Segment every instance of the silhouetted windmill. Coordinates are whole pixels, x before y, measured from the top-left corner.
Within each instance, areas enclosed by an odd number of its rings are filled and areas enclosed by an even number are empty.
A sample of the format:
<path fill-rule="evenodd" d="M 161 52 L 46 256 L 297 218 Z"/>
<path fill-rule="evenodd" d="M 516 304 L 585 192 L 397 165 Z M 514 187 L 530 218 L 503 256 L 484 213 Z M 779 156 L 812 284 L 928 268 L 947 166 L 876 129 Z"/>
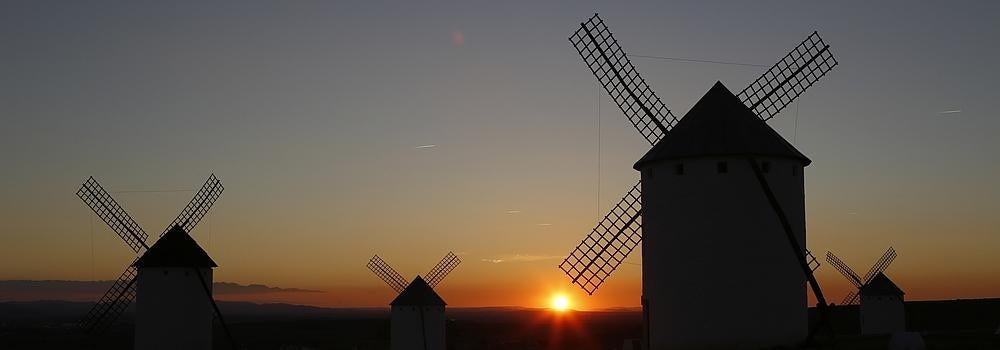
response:
<path fill-rule="evenodd" d="M 856 289 L 848 294 L 842 301 L 842 305 L 851 305 L 861 300 L 859 311 L 862 334 L 882 334 L 905 330 L 904 292 L 883 273 L 894 260 L 897 255 L 893 248 L 889 247 L 882 257 L 878 259 L 864 276 L 860 277 L 845 263 L 831 252 L 827 252 L 826 260 L 850 282 Z"/>
<path fill-rule="evenodd" d="M 225 189 L 213 173 L 178 216 L 170 223 L 152 246 L 146 243 L 148 235 L 113 197 L 91 176 L 76 193 L 137 255 L 111 287 L 77 325 L 86 333 L 94 336 L 106 330 L 127 308 L 134 299 L 138 299 L 136 322 L 136 349 L 144 349 L 153 346 L 160 348 L 210 349 L 212 345 L 211 336 L 211 322 L 213 309 L 222 324 L 232 344 L 232 337 L 211 293 L 212 270 L 216 265 L 188 234 L 204 217 Z M 194 300 L 210 301 L 212 310 L 207 309 L 209 305 Z M 197 278 L 188 278 L 192 272 Z"/>
<path fill-rule="evenodd" d="M 399 294 L 391 303 L 391 350 L 421 349 L 426 350 L 445 350 L 445 302 L 433 289 L 456 267 L 461 263 L 460 259 L 450 251 L 443 259 L 426 274 L 424 279 L 418 275 L 408 285 L 402 276 L 377 255 L 373 256 L 366 266 Z"/>
<path fill-rule="evenodd" d="M 683 119 L 676 118 L 642 78 L 600 17 L 595 14 L 570 37 L 571 43 L 626 117 L 654 148 L 634 166 L 642 172 L 642 184 L 635 184 L 561 264 L 560 269 L 589 294 L 593 294 L 639 243 L 643 243 L 643 263 L 644 349 L 693 346 L 732 346 L 736 344 L 775 344 L 804 335 L 807 299 L 801 287 L 804 275 L 819 300 L 824 300 L 812 273 L 819 264 L 805 247 L 804 196 L 801 177 L 776 179 L 774 168 L 785 167 L 781 175 L 796 176 L 809 161 L 762 121 L 771 119 L 838 63 L 816 31 L 736 96 L 718 82 Z M 721 187 L 709 177 L 707 167 L 719 173 L 753 174 Z M 680 182 L 658 177 L 670 174 L 703 180 L 676 186 Z M 658 180 L 660 188 L 651 196 L 646 179 Z M 746 246 L 738 246 L 750 234 L 759 239 Z M 735 290 L 731 282 L 752 279 Z M 665 238 L 650 243 L 657 234 Z M 743 160 L 747 163 L 730 164 L 732 160 Z M 739 301 L 730 297 L 739 293 Z M 769 182 L 776 182 L 776 192 Z"/>

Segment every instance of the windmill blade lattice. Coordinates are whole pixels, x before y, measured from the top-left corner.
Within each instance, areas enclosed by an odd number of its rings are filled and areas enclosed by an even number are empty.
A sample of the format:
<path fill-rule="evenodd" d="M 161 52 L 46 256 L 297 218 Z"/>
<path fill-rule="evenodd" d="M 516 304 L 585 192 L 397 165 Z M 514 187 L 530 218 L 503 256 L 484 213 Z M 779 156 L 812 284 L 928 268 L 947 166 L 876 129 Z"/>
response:
<path fill-rule="evenodd" d="M 859 298 L 859 294 L 857 290 L 853 291 L 852 291 L 842 300 L 841 305 L 851 305 L 856 304 Z"/>
<path fill-rule="evenodd" d="M 89 177 L 77 192 L 77 196 L 87 204 L 94 212 L 99 217 L 115 232 L 119 235 L 132 250 L 137 253 L 141 253 L 148 248 L 145 242 L 148 237 L 148 235 L 123 208 L 118 203 L 93 177 Z"/>
<path fill-rule="evenodd" d="M 825 44 L 816 31 L 809 36 L 767 71 L 743 90 L 737 95 L 749 108 L 765 121 L 771 119 L 802 93 L 838 64 L 829 49 L 829 45 Z"/>
<path fill-rule="evenodd" d="M 820 266 L 821 265 L 817 258 L 807 249 L 805 249 L 805 252 L 807 264 L 812 272 L 815 272 Z"/>
<path fill-rule="evenodd" d="M 99 300 L 79 322 L 77 326 L 89 334 L 99 333 L 105 330 L 119 318 L 124 312 L 135 298 L 135 284 L 137 272 L 133 261 Z"/>
<path fill-rule="evenodd" d="M 891 247 L 890 246 L 886 252 L 883 255 L 870 269 L 865 275 L 863 279 L 864 283 L 862 283 L 866 285 L 878 274 L 884 272 L 895 258 L 896 254 L 895 250 Z"/>
<path fill-rule="evenodd" d="M 453 270 L 462 262 L 453 252 L 449 252 L 442 260 L 425 275 L 425 281 L 433 288 L 438 284 Z"/>
<path fill-rule="evenodd" d="M 160 236 L 161 237 L 176 225 L 180 225 L 186 232 L 190 233 L 194 228 L 204 217 L 221 195 L 224 189 L 219 179 L 212 173 L 205 183 L 192 199 L 181 212 L 166 228 Z"/>
<path fill-rule="evenodd" d="M 407 284 L 405 279 L 389 265 L 377 255 L 374 255 L 369 261 L 366 266 L 377 276 L 390 286 L 394 290 L 398 293 L 402 292 L 406 287 Z"/>
<path fill-rule="evenodd" d="M 678 120 L 653 91 L 638 72 L 601 18 L 596 14 L 580 26 L 579 28 L 569 39 L 591 71 L 628 119 L 650 144 L 655 144 Z"/>
<path fill-rule="evenodd" d="M 581 243 L 564 260 L 559 266 L 572 280 L 576 284 L 592 295 L 617 267 L 622 263 L 641 240 L 641 201 L 640 184 L 636 184 L 616 206 L 610 211 Z"/>
<path fill-rule="evenodd" d="M 831 252 L 828 251 L 826 257 L 827 262 L 829 263 L 846 278 L 850 281 L 855 288 L 861 288 L 863 283 L 859 276 L 845 263 Z"/>

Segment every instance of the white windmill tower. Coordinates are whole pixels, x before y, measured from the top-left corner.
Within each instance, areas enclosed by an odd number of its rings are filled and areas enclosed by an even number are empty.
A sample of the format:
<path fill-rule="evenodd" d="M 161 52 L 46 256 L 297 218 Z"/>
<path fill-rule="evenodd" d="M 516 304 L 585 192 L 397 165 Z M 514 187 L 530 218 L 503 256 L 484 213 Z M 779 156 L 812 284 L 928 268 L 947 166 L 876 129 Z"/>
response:
<path fill-rule="evenodd" d="M 849 293 L 842 301 L 842 305 L 851 305 L 856 303 L 860 298 L 859 313 L 861 334 L 886 334 L 905 331 L 905 320 L 904 293 L 884 272 L 897 255 L 893 248 L 889 247 L 883 255 L 870 269 L 863 278 L 859 277 L 849 266 L 831 252 L 827 252 L 826 260 L 847 279 L 857 290 Z"/>
<path fill-rule="evenodd" d="M 212 296 L 211 287 L 213 279 L 212 268 L 218 266 L 188 233 L 200 222 L 225 189 L 213 174 L 176 218 L 168 226 L 151 247 L 146 242 L 148 235 L 113 197 L 91 176 L 76 194 L 135 251 L 138 256 L 99 301 L 78 324 L 79 328 L 92 337 L 100 335 L 123 313 L 134 299 L 136 303 L 135 332 L 135 350 L 160 349 L 212 349 L 212 315 L 218 317 L 234 349 L 236 345 Z"/>
<path fill-rule="evenodd" d="M 212 346 L 212 327 L 213 311 L 206 294 L 211 295 L 210 287 L 213 280 L 213 270 L 217 265 L 183 228 L 177 224 L 151 246 L 133 265 L 137 268 L 136 293 L 135 349 L 199 349 L 210 350 Z"/>
<path fill-rule="evenodd" d="M 675 118 L 640 76 L 600 17 L 595 15 L 579 27 L 570 40 L 593 73 L 632 124 L 654 146 L 635 166 L 642 178 L 559 266 L 584 291 L 592 295 L 638 244 L 643 243 L 643 349 L 708 348 L 753 348 L 788 345 L 807 340 L 807 298 L 804 283 L 807 279 L 825 311 L 825 301 L 812 273 L 819 264 L 805 247 L 805 226 L 803 169 L 810 161 L 765 123 L 837 64 L 824 41 L 814 32 L 754 82 L 735 96 L 719 82 L 681 119 Z"/>
<path fill-rule="evenodd" d="M 432 289 L 437 285 L 462 261 L 450 251 L 442 260 L 423 277 L 418 275 L 408 285 L 404 278 L 376 254 L 368 262 L 367 267 L 399 294 L 391 303 L 390 344 L 392 350 L 445 350 L 446 334 L 445 301 Z"/>

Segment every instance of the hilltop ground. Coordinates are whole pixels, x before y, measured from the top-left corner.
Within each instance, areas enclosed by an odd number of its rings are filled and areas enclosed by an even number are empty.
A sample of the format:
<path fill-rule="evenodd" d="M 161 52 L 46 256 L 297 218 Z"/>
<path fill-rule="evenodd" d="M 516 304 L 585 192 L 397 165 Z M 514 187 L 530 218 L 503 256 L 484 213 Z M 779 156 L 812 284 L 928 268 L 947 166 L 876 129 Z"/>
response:
<path fill-rule="evenodd" d="M 449 309 L 448 337 L 450 349 L 620 349 L 625 339 L 638 338 L 641 333 L 641 311 L 632 309 L 585 312 L 573 311 L 561 314 L 544 309 L 494 308 Z M 224 303 L 220 304 L 241 349 L 388 349 L 389 320 L 387 309 L 331 309 L 279 304 Z M 1000 299 L 907 302 L 908 329 L 923 333 L 929 349 L 1000 349 L 1000 337 L 994 334 L 1000 321 Z M 0 302 L 0 349 L 53 349 L 80 348 L 79 338 L 74 335 L 72 324 L 90 305 L 86 303 L 49 301 L 45 302 Z M 885 336 L 857 337 L 857 307 L 835 307 L 831 323 L 839 336 L 836 349 L 884 349 L 887 340 Z M 108 349 L 131 349 L 131 314 L 127 313 L 95 348 Z M 232 349 L 218 323 L 216 329 L 216 349 Z"/>

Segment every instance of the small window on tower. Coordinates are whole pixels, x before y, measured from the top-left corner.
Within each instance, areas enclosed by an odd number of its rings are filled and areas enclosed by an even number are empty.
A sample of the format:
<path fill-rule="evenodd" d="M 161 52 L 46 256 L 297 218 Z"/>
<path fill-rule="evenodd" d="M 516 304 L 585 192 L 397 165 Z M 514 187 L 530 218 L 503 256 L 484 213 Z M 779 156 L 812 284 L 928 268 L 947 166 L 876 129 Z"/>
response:
<path fill-rule="evenodd" d="M 683 175 L 684 173 L 684 167 L 683 163 L 677 163 L 675 166 L 675 174 L 678 175 Z"/>
<path fill-rule="evenodd" d="M 721 174 L 729 173 L 728 172 L 728 163 L 724 161 L 717 163 L 717 172 Z"/>
<path fill-rule="evenodd" d="M 793 166 L 792 171 L 792 176 L 798 176 L 799 170 L 797 166 Z"/>
<path fill-rule="evenodd" d="M 769 173 L 771 166 L 770 162 L 769 162 L 766 161 L 761 163 L 761 167 L 763 172 L 765 173 Z"/>
<path fill-rule="evenodd" d="M 164 275 L 167 275 L 168 273 L 167 269 L 166 271 L 165 269 L 163 272 Z"/>

